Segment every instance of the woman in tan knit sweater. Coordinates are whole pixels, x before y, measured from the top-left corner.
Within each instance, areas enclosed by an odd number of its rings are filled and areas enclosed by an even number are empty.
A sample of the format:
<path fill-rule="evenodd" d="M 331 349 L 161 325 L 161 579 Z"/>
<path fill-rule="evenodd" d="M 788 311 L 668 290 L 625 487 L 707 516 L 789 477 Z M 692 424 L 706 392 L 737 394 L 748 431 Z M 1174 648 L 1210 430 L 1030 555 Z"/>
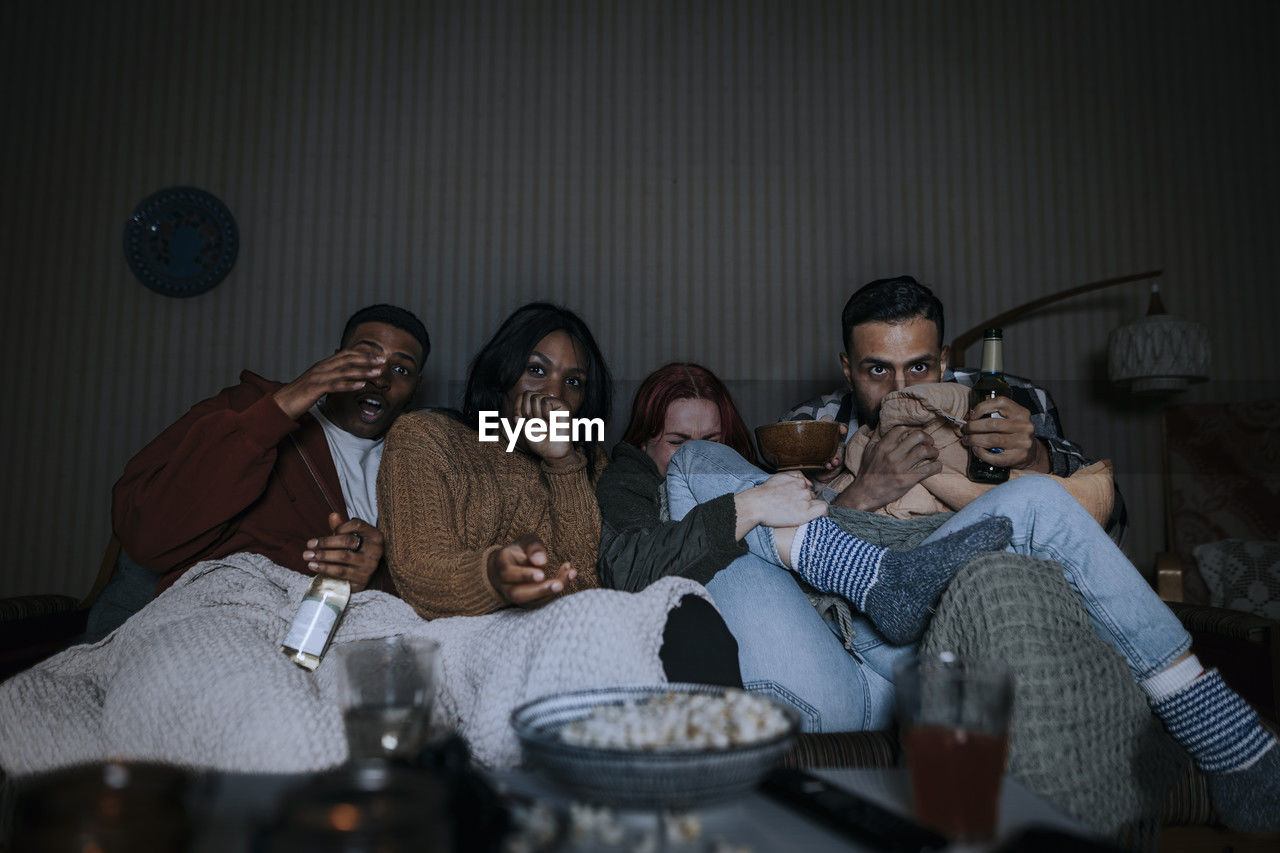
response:
<path fill-rule="evenodd" d="M 575 418 L 608 420 L 613 380 L 588 327 L 573 312 L 545 303 L 529 303 L 511 314 L 471 363 L 461 416 L 432 410 L 402 415 L 388 435 L 377 487 L 389 569 L 403 598 L 426 618 L 486 614 L 511 606 L 536 607 L 562 596 L 598 586 L 596 563 L 601 528 L 594 488 L 607 459 L 598 442 L 533 440 L 524 432 L 510 453 L 505 433 L 499 429 L 499 441 L 481 441 L 479 429 L 485 413 L 496 413 L 513 425 L 518 417 L 547 420 L 553 411 L 565 412 Z M 736 644 L 711 604 L 688 595 L 669 615 L 662 654 L 669 678 L 739 684 Z M 672 669 L 676 647 L 712 643 L 689 657 L 691 669 Z M 719 675 L 707 672 L 707 660 L 719 659 Z"/>

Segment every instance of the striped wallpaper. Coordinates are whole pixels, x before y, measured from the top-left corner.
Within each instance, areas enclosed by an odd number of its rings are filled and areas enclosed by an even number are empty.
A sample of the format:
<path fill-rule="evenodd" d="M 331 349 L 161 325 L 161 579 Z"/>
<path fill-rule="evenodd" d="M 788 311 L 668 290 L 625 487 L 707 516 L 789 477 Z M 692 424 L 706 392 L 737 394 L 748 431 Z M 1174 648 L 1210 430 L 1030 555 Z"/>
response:
<path fill-rule="evenodd" d="M 1268 2 L 940 2 L 781 2 L 774 0 L 631 2 L 216 1 L 47 2 L 0 5 L 4 132 L 0 137 L 0 271 L 6 292 L 0 340 L 10 379 L 0 430 L 3 508 L 10 541 L 0 594 L 88 591 L 110 531 L 109 489 L 129 456 L 197 400 L 234 381 L 241 367 L 288 379 L 332 349 L 347 313 L 371 301 L 396 301 L 420 313 L 435 338 L 423 403 L 454 403 L 469 356 L 511 308 L 535 296 L 569 304 L 593 325 L 620 380 L 619 417 L 643 374 L 669 359 L 697 359 L 723 374 L 755 423 L 838 382 L 838 310 L 853 287 L 873 277 L 910 272 L 939 290 L 956 332 L 1018 302 L 1087 281 L 1161 266 L 1166 305 L 1210 325 L 1215 375 L 1190 398 L 1236 399 L 1280 393 L 1267 333 L 1280 314 L 1270 274 L 1277 266 L 1277 6 Z M 1009 369 L 1041 379 L 1057 396 L 1069 435 L 1116 461 L 1134 520 L 1127 551 L 1144 567 L 1162 544 L 1156 409 L 1116 396 L 1100 381 L 1107 331 L 1144 310 L 1142 284 L 1079 298 L 1006 330 Z M 237 217 L 242 245 L 234 272 L 214 291 L 188 299 L 163 298 L 140 286 L 124 263 L 120 235 L 132 207 L 157 188 L 194 184 L 222 197 Z"/>

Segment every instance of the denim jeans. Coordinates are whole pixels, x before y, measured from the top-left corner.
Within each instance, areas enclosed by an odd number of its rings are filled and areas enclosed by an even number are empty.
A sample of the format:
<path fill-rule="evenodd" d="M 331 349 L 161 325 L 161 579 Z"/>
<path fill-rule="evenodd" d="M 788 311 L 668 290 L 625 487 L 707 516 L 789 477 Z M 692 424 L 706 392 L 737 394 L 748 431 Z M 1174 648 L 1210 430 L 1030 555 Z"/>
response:
<path fill-rule="evenodd" d="M 770 694 L 794 706 L 802 715 L 805 731 L 850 731 L 888 728 L 893 716 L 892 679 L 896 663 L 914 655 L 914 646 L 893 647 L 878 634 L 866 618 L 856 614 L 852 652 L 846 649 L 834 628 L 823 619 L 778 557 L 771 528 L 756 526 L 744 537 L 750 551 L 716 574 L 706 586 L 739 645 L 739 660 L 744 686 L 754 691 Z M 770 477 L 723 444 L 699 441 L 686 443 L 671 460 L 666 480 L 671 518 L 681 519 L 696 505 L 727 493 L 738 493 Z"/>
<path fill-rule="evenodd" d="M 892 681 L 895 664 L 914 655 L 914 646 L 891 646 L 865 617 L 856 617 L 852 654 L 845 649 L 832 629 L 810 605 L 789 571 L 782 567 L 770 528 L 756 527 L 745 538 L 750 551 L 719 572 L 707 586 L 738 643 L 743 681 L 750 689 L 772 693 L 801 709 L 809 731 L 855 730 L 886 727 L 892 716 Z M 955 514 L 929 538 L 936 539 L 988 517 L 1002 515 L 1012 520 L 1013 536 L 1009 551 L 1060 561 L 1068 584 L 1079 594 L 1098 634 L 1118 649 L 1138 679 L 1168 667 L 1189 646 L 1191 637 L 1091 516 L 1058 484 L 1048 477 L 1023 476 L 985 493 Z M 672 459 L 666 477 L 671 518 L 681 519 L 694 505 L 757 485 L 770 476 L 724 445 L 702 441 L 686 443 Z"/>
<path fill-rule="evenodd" d="M 961 509 L 925 541 L 930 541 L 991 516 L 1007 516 L 1012 522 L 1012 541 L 1006 550 L 1057 561 L 1063 566 L 1065 579 L 1079 596 L 1097 634 L 1120 651 L 1137 680 L 1159 673 L 1190 647 L 1191 638 L 1177 618 L 1094 519 L 1060 484 L 1045 475 L 1017 477 L 987 492 Z"/>

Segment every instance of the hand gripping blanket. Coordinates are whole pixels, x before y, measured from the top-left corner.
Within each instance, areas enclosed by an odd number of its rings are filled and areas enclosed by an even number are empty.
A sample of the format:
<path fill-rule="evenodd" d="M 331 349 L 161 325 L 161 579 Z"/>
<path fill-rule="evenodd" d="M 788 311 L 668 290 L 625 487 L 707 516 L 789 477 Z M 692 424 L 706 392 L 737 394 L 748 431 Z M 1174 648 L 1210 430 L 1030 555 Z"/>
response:
<path fill-rule="evenodd" d="M 920 428 L 928 434 L 938 449 L 942 470 L 914 486 L 905 494 L 879 511 L 883 515 L 905 519 L 932 515 L 939 512 L 958 510 L 993 486 L 975 483 L 967 478 L 969 451 L 960 441 L 960 428 L 969 408 L 969 389 L 954 382 L 917 385 L 887 394 L 882 402 L 879 423 L 874 431 L 863 425 L 846 443 L 844 471 L 827 486 L 838 492 L 851 483 L 860 466 L 863 452 L 872 438 L 879 439 L 894 426 L 905 425 Z M 1110 460 L 1102 460 L 1080 469 L 1067 478 L 1047 475 L 1061 484 L 1100 524 L 1105 525 L 1113 508 L 1114 498 L 1113 478 Z M 1009 476 L 1016 477 L 1037 473 L 1014 469 Z"/>
<path fill-rule="evenodd" d="M 439 642 L 442 654 L 432 725 L 454 729 L 467 740 L 478 763 L 498 769 L 518 764 L 521 752 L 508 720 L 512 710 L 527 701 L 564 690 L 666 682 L 659 656 L 667 614 L 687 594 L 709 598 L 701 586 L 684 578 L 667 578 L 636 594 L 602 590 L 581 591 L 536 610 L 511 609 L 484 616 L 422 620 L 405 602 L 375 590 L 354 594 L 330 650 L 314 674 L 295 666 L 278 649 L 310 579 L 256 554 L 239 554 L 191 567 L 179 581 L 102 642 L 72 648 L 0 684 L 0 769 L 14 777 L 81 763 L 111 759 L 153 760 L 191 768 L 241 772 L 307 772 L 334 766 L 346 760 L 346 740 L 337 695 L 336 647 L 355 640 L 404 634 L 427 637 Z"/>

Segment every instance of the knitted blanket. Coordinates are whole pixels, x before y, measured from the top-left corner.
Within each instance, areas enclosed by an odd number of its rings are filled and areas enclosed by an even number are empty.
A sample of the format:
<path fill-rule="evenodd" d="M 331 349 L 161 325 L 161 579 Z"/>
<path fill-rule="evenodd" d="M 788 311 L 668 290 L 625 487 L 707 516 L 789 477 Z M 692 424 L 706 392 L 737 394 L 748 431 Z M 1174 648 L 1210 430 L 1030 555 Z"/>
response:
<path fill-rule="evenodd" d="M 1060 563 L 1008 552 L 993 552 L 974 558 L 961 568 L 943 595 L 921 643 L 921 654 L 950 650 L 963 657 L 1001 659 L 1015 671 L 1016 685 L 1008 767 L 1009 774 L 1072 816 L 1106 834 L 1159 817 L 1165 795 L 1188 766 L 1188 759 L 1163 730 L 1119 652 L 1096 634 L 1081 601 L 1064 578 Z M 910 548 L 926 537 L 944 518 L 901 520 L 847 510 L 832 511 L 833 520 L 850 532 L 890 548 Z"/>
<path fill-rule="evenodd" d="M 963 657 L 1003 659 L 1014 671 L 1017 678 L 1008 773 L 1083 822 L 1109 834 L 1159 816 L 1166 794 L 1188 767 L 1187 756 L 1164 731 L 1119 652 L 1094 632 L 1088 615 L 1057 562 L 997 551 L 973 559 L 962 568 L 944 594 L 920 648 L 923 654 L 951 650 Z"/>
<path fill-rule="evenodd" d="M 152 760 L 193 768 L 240 772 L 306 772 L 334 766 L 346 760 L 346 738 L 337 701 L 336 657 L 332 648 L 314 674 L 296 667 L 278 649 L 310 579 L 257 555 L 239 554 L 192 567 L 179 581 L 102 642 L 72 648 L 0 684 L 0 768 L 11 777 L 109 758 Z M 687 593 L 707 597 L 704 588 L 684 578 L 668 578 L 637 594 L 598 590 L 579 592 L 536 610 L 511 609 L 485 616 L 422 620 L 405 602 L 375 590 L 353 595 L 333 646 L 360 639 L 404 634 L 428 637 L 439 642 L 442 656 L 432 726 L 452 728 L 466 738 L 481 765 L 499 768 L 518 764 L 521 752 L 508 720 L 512 710 L 524 702 L 563 690 L 665 682 L 659 653 L 667 613 Z"/>

